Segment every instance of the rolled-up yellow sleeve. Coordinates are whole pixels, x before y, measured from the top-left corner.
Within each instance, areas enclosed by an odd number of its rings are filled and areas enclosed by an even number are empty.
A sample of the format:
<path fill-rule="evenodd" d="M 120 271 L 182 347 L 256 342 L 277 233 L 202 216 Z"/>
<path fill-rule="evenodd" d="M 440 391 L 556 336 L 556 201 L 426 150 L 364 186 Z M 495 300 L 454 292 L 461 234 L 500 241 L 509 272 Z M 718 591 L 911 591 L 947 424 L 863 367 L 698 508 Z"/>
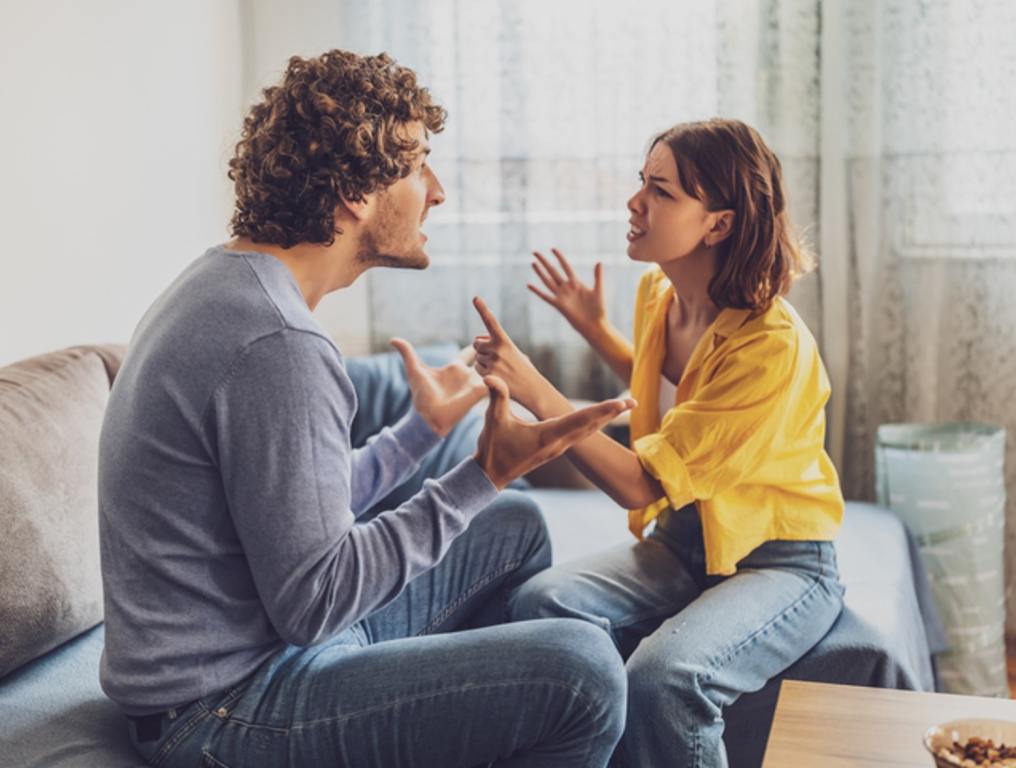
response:
<path fill-rule="evenodd" d="M 695 497 L 692 488 L 692 481 L 685 464 L 675 449 L 662 433 L 653 433 L 635 441 L 634 450 L 643 467 L 658 480 L 666 493 L 666 497 L 655 502 L 652 506 L 661 505 L 660 509 L 670 506 L 676 509 L 694 501 Z"/>

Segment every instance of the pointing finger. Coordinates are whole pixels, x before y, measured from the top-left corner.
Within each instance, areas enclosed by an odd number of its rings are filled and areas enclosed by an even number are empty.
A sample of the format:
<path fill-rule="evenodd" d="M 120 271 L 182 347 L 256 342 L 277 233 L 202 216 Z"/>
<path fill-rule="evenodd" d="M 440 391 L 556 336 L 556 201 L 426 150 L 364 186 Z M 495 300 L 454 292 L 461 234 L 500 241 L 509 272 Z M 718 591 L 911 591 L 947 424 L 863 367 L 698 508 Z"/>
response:
<path fill-rule="evenodd" d="M 508 339 L 507 335 L 493 314 L 482 299 L 474 296 L 473 303 L 488 331 L 493 339 Z"/>

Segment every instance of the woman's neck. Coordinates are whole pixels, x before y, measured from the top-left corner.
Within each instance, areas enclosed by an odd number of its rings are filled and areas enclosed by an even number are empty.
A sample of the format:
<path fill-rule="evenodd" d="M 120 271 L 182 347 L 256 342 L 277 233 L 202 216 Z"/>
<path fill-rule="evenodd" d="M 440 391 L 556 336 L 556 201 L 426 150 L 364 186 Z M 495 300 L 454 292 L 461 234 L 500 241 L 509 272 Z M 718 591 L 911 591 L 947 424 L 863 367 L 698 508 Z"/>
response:
<path fill-rule="evenodd" d="M 680 326 L 707 326 L 720 314 L 720 308 L 716 306 L 709 294 L 708 288 L 716 272 L 716 258 L 715 249 L 711 248 L 698 251 L 679 259 L 660 264 L 661 269 L 673 285 L 679 301 L 676 315 L 672 315 Z"/>

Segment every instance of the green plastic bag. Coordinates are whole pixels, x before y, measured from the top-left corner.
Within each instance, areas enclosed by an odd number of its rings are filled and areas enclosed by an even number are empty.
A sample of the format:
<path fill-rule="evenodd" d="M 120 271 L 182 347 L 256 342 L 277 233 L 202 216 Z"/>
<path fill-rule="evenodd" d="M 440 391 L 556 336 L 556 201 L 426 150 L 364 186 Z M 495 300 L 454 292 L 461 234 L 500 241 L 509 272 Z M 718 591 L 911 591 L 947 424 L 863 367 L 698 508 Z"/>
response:
<path fill-rule="evenodd" d="M 1004 569 L 1003 560 L 1005 489 L 1003 473 L 1005 430 L 977 423 L 948 423 L 940 424 L 886 424 L 878 428 L 876 451 L 877 502 L 898 514 L 916 538 L 949 645 L 948 650 L 935 656 L 940 688 L 951 693 L 1005 697 L 1009 695 L 1006 670 Z"/>

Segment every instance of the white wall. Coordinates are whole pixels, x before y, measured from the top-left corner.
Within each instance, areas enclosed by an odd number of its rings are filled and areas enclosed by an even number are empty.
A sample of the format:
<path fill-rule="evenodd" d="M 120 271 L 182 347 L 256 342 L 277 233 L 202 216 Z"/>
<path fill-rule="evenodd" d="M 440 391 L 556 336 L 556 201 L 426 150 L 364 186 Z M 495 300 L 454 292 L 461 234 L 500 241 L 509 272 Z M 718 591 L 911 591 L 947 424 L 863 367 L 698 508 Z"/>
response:
<path fill-rule="evenodd" d="M 263 86 L 275 80 L 291 53 L 315 54 L 327 48 L 336 19 L 332 0 L 181 0 L 137 3 L 132 0 L 0 0 L 0 227 L 0 364 L 72 344 L 127 341 L 142 313 L 181 269 L 210 245 L 227 240 L 233 195 L 225 171 L 247 107 Z M 349 353 L 364 351 L 367 341 L 366 282 L 323 302 L 318 315 Z"/>
<path fill-rule="evenodd" d="M 5 150 L 0 180 L 0 364 L 69 344 L 126 341 L 144 310 L 175 275 L 209 245 L 224 240 L 232 201 L 224 164 L 241 116 L 239 2 L 180 0 L 170 3 L 138 3 L 127 0 L 13 2 L 4 2 L 0 14 L 0 145 Z"/>

